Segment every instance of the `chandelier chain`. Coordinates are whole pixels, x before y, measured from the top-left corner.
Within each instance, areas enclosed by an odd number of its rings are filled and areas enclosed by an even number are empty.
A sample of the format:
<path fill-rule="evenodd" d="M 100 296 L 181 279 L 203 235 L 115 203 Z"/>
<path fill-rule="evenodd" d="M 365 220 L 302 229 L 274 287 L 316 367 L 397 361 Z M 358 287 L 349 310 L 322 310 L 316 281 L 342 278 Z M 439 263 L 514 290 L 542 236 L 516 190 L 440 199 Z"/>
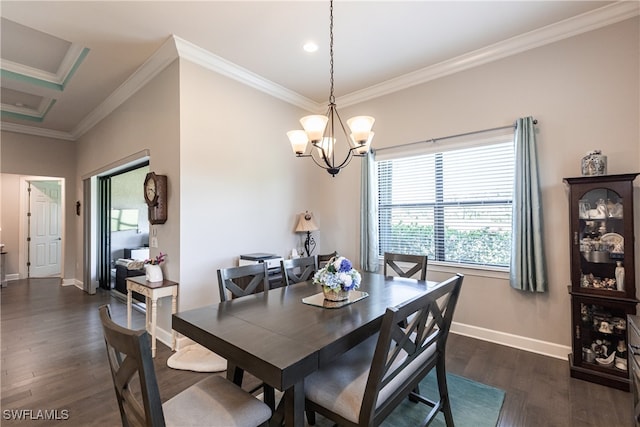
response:
<path fill-rule="evenodd" d="M 310 157 L 315 164 L 334 176 L 343 168 L 349 164 L 353 157 L 363 157 L 369 152 L 371 140 L 374 134 L 371 130 L 375 118 L 367 116 L 359 116 L 350 118 L 347 123 L 352 133 L 348 133 L 337 109 L 334 91 L 334 31 L 333 0 L 330 0 L 329 44 L 330 86 L 329 104 L 325 116 L 313 115 L 305 116 L 300 120 L 305 130 L 287 131 L 293 150 L 297 157 Z M 339 128 L 343 130 L 347 145 L 338 153 L 336 149 L 336 132 Z M 347 153 L 341 163 L 336 162 L 336 154 L 341 156 L 346 149 Z"/>
<path fill-rule="evenodd" d="M 330 93 L 329 100 L 330 104 L 335 104 L 334 87 L 334 59 L 333 46 L 334 42 L 333 35 L 333 0 L 330 0 L 330 24 L 329 28 L 330 32 Z"/>

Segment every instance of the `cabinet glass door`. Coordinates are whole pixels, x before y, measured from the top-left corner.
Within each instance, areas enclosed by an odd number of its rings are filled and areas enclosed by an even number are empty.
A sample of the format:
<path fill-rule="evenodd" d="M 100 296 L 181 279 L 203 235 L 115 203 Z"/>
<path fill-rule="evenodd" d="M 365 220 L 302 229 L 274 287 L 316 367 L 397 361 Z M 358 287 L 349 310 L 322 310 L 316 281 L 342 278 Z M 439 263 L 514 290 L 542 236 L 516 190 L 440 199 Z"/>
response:
<path fill-rule="evenodd" d="M 592 289 L 597 290 L 625 292 L 625 282 L 624 259 L 625 253 L 624 230 L 624 209 L 622 197 L 613 190 L 605 188 L 596 188 L 583 194 L 578 202 L 579 230 L 575 231 L 575 239 L 579 245 L 580 260 L 579 265 L 579 287 L 585 290 Z"/>
<path fill-rule="evenodd" d="M 577 342 L 576 349 L 581 349 L 581 353 L 574 354 L 574 362 L 583 367 L 604 371 L 614 375 L 620 375 L 626 377 L 628 369 L 627 362 L 627 335 L 626 312 L 625 307 L 597 303 L 585 300 L 578 300 L 573 303 L 578 305 L 581 320 L 575 324 L 576 329 L 574 338 Z"/>

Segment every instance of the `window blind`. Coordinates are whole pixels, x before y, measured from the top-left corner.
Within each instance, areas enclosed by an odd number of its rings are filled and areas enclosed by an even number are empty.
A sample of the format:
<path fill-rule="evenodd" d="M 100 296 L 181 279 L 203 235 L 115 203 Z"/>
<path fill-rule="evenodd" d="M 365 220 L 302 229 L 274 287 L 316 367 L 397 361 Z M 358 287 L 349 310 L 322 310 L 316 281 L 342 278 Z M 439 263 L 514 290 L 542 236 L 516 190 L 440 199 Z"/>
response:
<path fill-rule="evenodd" d="M 507 141 L 493 142 L 478 146 L 435 150 L 431 149 L 429 153 L 413 153 L 404 157 L 376 161 L 378 180 L 379 246 L 381 255 L 385 252 L 392 252 L 429 255 L 429 260 L 474 265 L 508 267 L 510 258 L 511 234 L 511 212 L 514 174 L 514 153 L 512 137 Z"/>

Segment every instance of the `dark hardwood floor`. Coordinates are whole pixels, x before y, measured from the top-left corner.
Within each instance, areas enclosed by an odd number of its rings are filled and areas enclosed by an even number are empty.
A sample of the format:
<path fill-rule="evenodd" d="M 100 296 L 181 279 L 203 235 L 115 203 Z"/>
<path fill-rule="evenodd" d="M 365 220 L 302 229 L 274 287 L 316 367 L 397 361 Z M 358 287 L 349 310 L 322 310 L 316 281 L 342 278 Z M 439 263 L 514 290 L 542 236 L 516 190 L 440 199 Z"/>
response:
<path fill-rule="evenodd" d="M 107 361 L 97 309 L 101 304 L 111 303 L 114 320 L 126 326 L 126 305 L 102 290 L 92 297 L 74 287 L 61 287 L 58 279 L 30 279 L 10 282 L 8 288 L 2 288 L 0 296 L 1 392 L 2 426 L 38 426 L 55 425 L 78 426 L 118 426 L 120 420 Z M 631 394 L 569 377 L 568 362 L 453 334 L 449 338 L 447 367 L 450 372 L 506 390 L 506 396 L 498 426 L 632 426 Z M 159 342 L 155 365 L 163 402 L 208 374 L 172 370 L 165 365 L 171 349 Z M 7 411 L 20 409 L 37 410 L 57 410 L 62 419 L 68 410 L 68 420 L 52 421 L 11 421 Z M 144 314 L 134 311 L 134 328 L 144 328 Z"/>

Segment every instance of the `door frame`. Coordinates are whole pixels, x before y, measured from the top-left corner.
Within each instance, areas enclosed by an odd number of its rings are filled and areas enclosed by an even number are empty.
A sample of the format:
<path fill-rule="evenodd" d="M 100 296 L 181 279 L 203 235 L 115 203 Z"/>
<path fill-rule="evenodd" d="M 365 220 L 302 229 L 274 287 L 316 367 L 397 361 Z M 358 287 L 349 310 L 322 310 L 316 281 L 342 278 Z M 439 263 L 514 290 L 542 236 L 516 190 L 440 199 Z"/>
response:
<path fill-rule="evenodd" d="M 87 293 L 95 293 L 97 288 L 99 288 L 99 280 L 98 269 L 99 257 L 101 233 L 99 221 L 99 213 L 102 208 L 98 195 L 98 177 L 115 174 L 117 172 L 145 162 L 150 164 L 150 152 L 147 148 L 143 150 L 130 155 L 124 158 L 82 175 L 80 179 L 84 182 L 83 201 L 85 208 L 82 228 L 84 235 L 82 240 L 84 246 L 82 250 L 83 268 L 82 278 L 87 284 L 82 286 Z"/>
<path fill-rule="evenodd" d="M 65 206 L 66 202 L 65 178 L 60 177 L 38 176 L 20 176 L 20 202 L 18 255 L 19 269 L 18 267 L 19 278 L 27 278 L 28 245 L 27 238 L 29 234 L 29 221 L 27 221 L 27 214 L 30 208 L 29 203 L 29 195 L 28 190 L 30 181 L 55 181 L 59 182 L 61 191 L 60 206 L 60 215 L 61 237 L 62 241 L 60 259 L 60 275 L 61 281 L 64 276 L 66 245 L 66 217 Z"/>

